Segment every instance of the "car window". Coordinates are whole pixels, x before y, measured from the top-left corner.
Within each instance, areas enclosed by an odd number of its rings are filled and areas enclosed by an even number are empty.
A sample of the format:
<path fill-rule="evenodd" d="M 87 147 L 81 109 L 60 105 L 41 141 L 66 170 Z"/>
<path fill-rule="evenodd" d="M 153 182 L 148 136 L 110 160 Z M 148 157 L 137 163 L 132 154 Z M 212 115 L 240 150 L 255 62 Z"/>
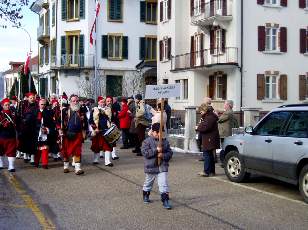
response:
<path fill-rule="evenodd" d="M 298 112 L 294 113 L 287 128 L 285 135 L 289 137 L 306 138 L 308 137 L 308 112 Z"/>
<path fill-rule="evenodd" d="M 289 113 L 291 112 L 274 112 L 269 115 L 255 128 L 254 133 L 255 135 L 268 136 L 279 136 L 282 132 L 283 129 L 291 114 Z"/>

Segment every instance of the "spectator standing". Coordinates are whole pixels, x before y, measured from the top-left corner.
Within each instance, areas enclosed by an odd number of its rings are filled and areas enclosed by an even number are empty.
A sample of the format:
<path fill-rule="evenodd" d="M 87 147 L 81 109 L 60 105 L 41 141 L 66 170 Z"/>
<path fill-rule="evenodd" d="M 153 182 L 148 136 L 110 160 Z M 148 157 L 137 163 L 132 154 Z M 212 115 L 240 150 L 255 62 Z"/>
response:
<path fill-rule="evenodd" d="M 123 98 L 121 102 L 122 108 L 118 115 L 120 126 L 121 131 L 122 129 L 122 137 L 123 147 L 122 145 L 121 149 L 128 149 L 129 147 L 128 145 L 129 131 L 131 124 L 131 118 L 129 108 L 127 103 L 128 103 L 127 99 L 125 98 Z"/>

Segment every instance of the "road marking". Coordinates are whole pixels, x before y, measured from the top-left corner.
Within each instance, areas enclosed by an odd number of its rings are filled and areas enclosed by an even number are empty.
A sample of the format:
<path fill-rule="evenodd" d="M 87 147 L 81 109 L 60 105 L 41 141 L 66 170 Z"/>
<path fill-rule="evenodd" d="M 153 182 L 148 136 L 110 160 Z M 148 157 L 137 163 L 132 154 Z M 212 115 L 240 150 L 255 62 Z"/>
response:
<path fill-rule="evenodd" d="M 209 177 L 210 179 L 215 180 L 226 183 L 242 188 L 253 191 L 266 195 L 273 196 L 273 197 L 281 199 L 298 204 L 306 206 L 308 206 L 305 202 L 297 200 L 292 199 L 284 196 L 280 195 L 265 191 L 251 187 L 238 183 L 236 183 L 217 177 Z"/>
<path fill-rule="evenodd" d="M 4 173 L 4 174 L 7 179 L 12 186 L 17 192 L 21 197 L 25 203 L 25 207 L 30 209 L 36 217 L 39 223 L 44 230 L 56 229 L 55 225 L 51 222 L 51 220 L 46 217 L 42 212 L 36 203 L 32 198 L 26 191 L 19 182 L 14 175 L 10 174 L 7 172 Z"/>

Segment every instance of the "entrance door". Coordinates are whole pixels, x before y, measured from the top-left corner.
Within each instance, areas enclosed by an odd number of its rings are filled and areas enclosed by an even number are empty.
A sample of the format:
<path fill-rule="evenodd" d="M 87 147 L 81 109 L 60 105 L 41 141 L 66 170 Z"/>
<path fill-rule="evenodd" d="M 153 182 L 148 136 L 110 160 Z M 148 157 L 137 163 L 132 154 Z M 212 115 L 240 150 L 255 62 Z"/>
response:
<path fill-rule="evenodd" d="M 109 75 L 107 75 L 106 84 L 106 95 L 114 97 L 121 96 L 122 96 L 122 88 L 123 76 Z"/>

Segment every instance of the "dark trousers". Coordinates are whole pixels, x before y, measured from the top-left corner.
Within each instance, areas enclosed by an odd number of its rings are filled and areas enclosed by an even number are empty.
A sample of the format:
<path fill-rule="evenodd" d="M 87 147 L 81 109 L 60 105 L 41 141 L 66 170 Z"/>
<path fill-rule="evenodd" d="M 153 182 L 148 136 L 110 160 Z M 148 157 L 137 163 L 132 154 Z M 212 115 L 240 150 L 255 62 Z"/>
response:
<path fill-rule="evenodd" d="M 138 126 L 136 128 L 137 136 L 138 138 L 136 142 L 136 150 L 140 151 L 142 145 L 142 141 L 143 142 L 145 138 L 145 134 L 146 126 L 142 125 L 143 124 L 138 124 Z"/>
<path fill-rule="evenodd" d="M 130 133 L 129 134 L 129 129 L 122 129 L 122 138 L 123 146 L 127 148 L 128 146 L 129 137 Z"/>
<path fill-rule="evenodd" d="M 204 163 L 204 171 L 206 174 L 215 173 L 215 165 L 214 150 L 210 150 L 206 151 L 203 151 Z"/>

